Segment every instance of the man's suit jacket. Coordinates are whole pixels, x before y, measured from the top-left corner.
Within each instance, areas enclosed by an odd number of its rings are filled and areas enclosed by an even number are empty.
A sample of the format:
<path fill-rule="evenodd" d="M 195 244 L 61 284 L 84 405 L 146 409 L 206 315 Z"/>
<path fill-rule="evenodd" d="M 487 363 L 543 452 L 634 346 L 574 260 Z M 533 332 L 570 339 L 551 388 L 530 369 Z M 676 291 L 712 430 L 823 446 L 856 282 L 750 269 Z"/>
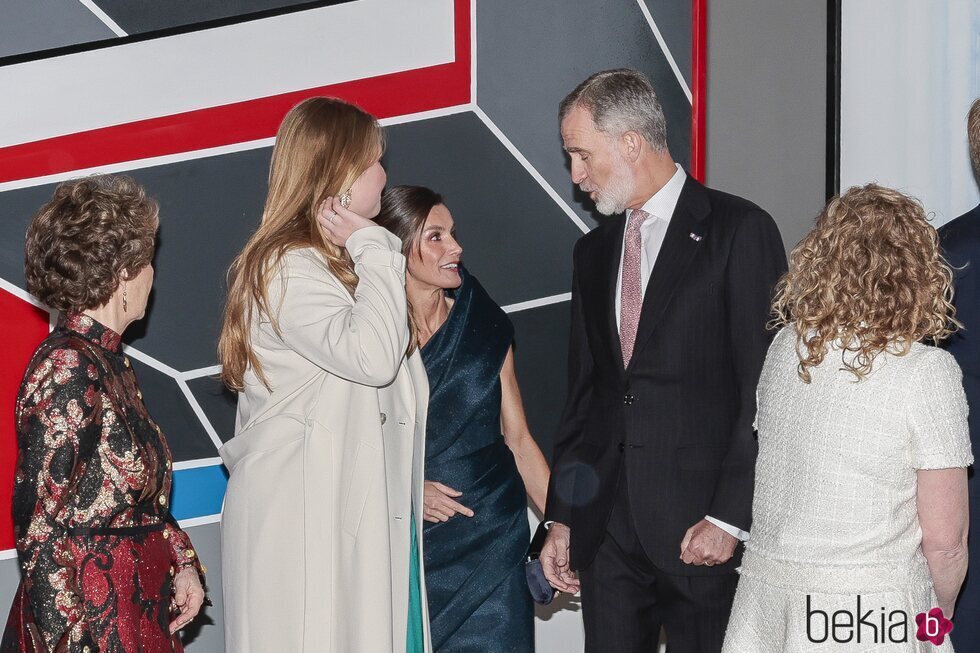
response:
<path fill-rule="evenodd" d="M 757 382 L 772 334 L 766 329 L 773 287 L 787 265 L 780 234 L 770 215 L 746 200 L 707 188 L 688 176 L 668 228 L 645 293 L 634 351 L 629 367 L 624 369 L 615 311 L 615 295 L 626 217 L 608 221 L 578 241 L 574 254 L 568 397 L 556 439 L 546 518 L 571 527 L 571 562 L 574 569 L 588 567 L 603 537 L 621 472 L 625 474 L 637 534 L 651 561 L 666 573 L 689 575 L 730 573 L 739 560 L 712 567 L 686 565 L 679 559 L 681 542 L 686 530 L 707 515 L 745 530 L 749 529 L 757 447 L 753 427 Z"/>
<path fill-rule="evenodd" d="M 945 255 L 954 269 L 955 302 L 958 319 L 965 325 L 945 343 L 945 347 L 954 355 L 963 372 L 963 382 L 969 405 L 969 425 L 974 454 L 980 453 L 980 332 L 980 239 L 980 205 L 939 229 Z M 970 541 L 970 571 L 960 597 L 956 615 L 975 615 L 980 609 L 980 536 L 976 535 L 980 521 L 980 481 L 972 473 L 969 484 L 969 496 L 972 530 Z M 957 619 L 954 641 L 958 644 L 969 642 L 980 642 L 980 623 L 975 618 Z"/>

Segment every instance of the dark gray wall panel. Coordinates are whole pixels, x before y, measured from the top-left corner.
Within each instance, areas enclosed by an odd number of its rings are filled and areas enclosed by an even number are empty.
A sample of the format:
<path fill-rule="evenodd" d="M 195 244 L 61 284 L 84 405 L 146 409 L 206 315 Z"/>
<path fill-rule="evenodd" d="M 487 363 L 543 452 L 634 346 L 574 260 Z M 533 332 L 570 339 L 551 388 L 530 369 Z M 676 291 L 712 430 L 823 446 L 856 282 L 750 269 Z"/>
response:
<path fill-rule="evenodd" d="M 693 2 L 689 0 L 643 0 L 650 12 L 670 52 L 689 87 L 692 83 Z"/>
<path fill-rule="evenodd" d="M 571 276 L 571 249 L 581 232 L 473 113 L 464 113 L 436 119 L 390 127 L 388 149 L 384 159 L 389 175 L 389 185 L 408 184 L 428 185 L 442 194 L 454 217 L 467 266 L 477 275 L 494 298 L 503 305 L 569 292 Z"/>
<path fill-rule="evenodd" d="M 233 437 L 236 417 L 237 395 L 223 385 L 220 380 L 213 377 L 202 377 L 188 381 L 189 387 L 214 428 L 224 443 Z"/>
<path fill-rule="evenodd" d="M 175 380 L 159 371 L 131 358 L 132 365 L 137 375 L 145 404 L 151 416 L 159 425 L 166 438 L 174 461 L 180 461 L 216 457 L 217 450 L 201 423 L 191 408 Z"/>
<path fill-rule="evenodd" d="M 3 0 L 0 4 L 0 57 L 29 53 L 54 48 L 116 37 L 114 33 L 98 18 L 77 0 Z"/>
<path fill-rule="evenodd" d="M 567 356 L 570 309 L 568 301 L 509 314 L 515 328 L 515 364 L 529 425 L 532 433 L 547 458 L 551 459 L 554 437 L 565 398 L 567 382 Z"/>
<path fill-rule="evenodd" d="M 126 173 L 140 182 L 161 205 L 154 288 L 146 318 L 125 333 L 125 340 L 170 366 L 182 371 L 213 365 L 224 297 L 224 277 L 230 263 L 259 222 L 266 189 L 266 179 L 270 149 L 255 150 L 130 171 Z M 0 269 L 0 276 L 23 287 L 23 237 L 33 212 L 52 195 L 54 184 L 0 193 Z"/>
<path fill-rule="evenodd" d="M 570 206 L 593 225 L 592 203 L 583 194 L 576 194 L 568 174 L 568 161 L 561 148 L 557 109 L 562 98 L 591 73 L 607 68 L 630 67 L 646 72 L 656 88 L 666 115 L 670 150 L 677 161 L 687 167 L 690 157 L 691 106 L 636 2 L 625 0 L 617 2 L 593 2 L 589 0 L 540 0 L 526 3 L 485 2 L 477 3 L 478 104 Z"/>

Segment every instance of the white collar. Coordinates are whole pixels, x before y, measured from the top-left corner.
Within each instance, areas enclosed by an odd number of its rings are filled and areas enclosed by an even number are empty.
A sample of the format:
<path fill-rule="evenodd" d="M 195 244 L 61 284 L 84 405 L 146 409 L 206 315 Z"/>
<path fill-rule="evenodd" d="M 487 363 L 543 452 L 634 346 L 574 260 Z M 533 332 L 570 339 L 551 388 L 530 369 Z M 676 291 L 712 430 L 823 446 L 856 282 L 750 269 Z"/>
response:
<path fill-rule="evenodd" d="M 669 222 L 674 212 L 687 177 L 681 165 L 675 163 L 676 171 L 663 187 L 644 203 L 641 209 L 654 218 Z"/>

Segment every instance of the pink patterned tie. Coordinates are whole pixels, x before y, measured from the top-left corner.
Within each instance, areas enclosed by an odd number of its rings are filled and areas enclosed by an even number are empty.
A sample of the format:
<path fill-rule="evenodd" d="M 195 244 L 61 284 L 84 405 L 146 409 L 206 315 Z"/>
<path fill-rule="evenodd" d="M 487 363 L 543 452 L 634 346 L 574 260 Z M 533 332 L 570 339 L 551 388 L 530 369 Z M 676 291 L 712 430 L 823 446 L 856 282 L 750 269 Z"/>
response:
<path fill-rule="evenodd" d="M 627 224 L 622 272 L 620 312 L 620 338 L 622 347 L 624 366 L 628 366 L 633 353 L 642 304 L 641 257 L 642 242 L 640 229 L 645 220 L 651 216 L 643 210 L 632 210 Z"/>

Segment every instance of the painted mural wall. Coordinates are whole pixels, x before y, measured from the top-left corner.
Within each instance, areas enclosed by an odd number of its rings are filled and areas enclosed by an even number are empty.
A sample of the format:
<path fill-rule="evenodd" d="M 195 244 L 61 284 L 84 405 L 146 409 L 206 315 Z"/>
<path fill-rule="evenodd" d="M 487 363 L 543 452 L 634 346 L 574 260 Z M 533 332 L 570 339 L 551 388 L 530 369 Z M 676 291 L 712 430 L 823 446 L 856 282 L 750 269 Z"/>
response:
<path fill-rule="evenodd" d="M 384 159 L 391 183 L 427 184 L 443 194 L 455 218 L 467 265 L 516 324 L 516 363 L 533 432 L 547 454 L 563 400 L 572 248 L 575 240 L 596 224 L 596 218 L 569 180 L 556 119 L 558 101 L 591 71 L 627 65 L 647 72 L 658 90 L 667 116 L 669 145 L 676 159 L 698 175 L 703 165 L 703 124 L 692 120 L 703 80 L 693 46 L 695 2 L 662 0 L 539 0 L 529 2 L 450 0 L 303 2 L 256 0 L 127 2 L 122 0 L 7 0 L 0 9 L 0 331 L 0 570 L 0 610 L 5 615 L 19 578 L 10 523 L 10 492 L 16 452 L 12 421 L 13 398 L 31 351 L 48 330 L 52 315 L 23 289 L 23 240 L 30 217 L 61 180 L 93 173 L 126 172 L 146 187 L 162 206 L 155 288 L 146 319 L 126 333 L 127 351 L 136 368 L 150 412 L 163 428 L 176 461 L 172 507 L 208 566 L 214 606 L 187 634 L 190 653 L 223 651 L 219 519 L 226 476 L 216 450 L 233 435 L 235 398 L 217 382 L 215 347 L 223 302 L 225 269 L 259 221 L 274 133 L 285 111 L 305 97 L 331 94 L 357 103 L 380 118 L 388 131 L 388 149 Z M 538 651 L 580 650 L 582 621 L 574 598 L 539 612 Z"/>

